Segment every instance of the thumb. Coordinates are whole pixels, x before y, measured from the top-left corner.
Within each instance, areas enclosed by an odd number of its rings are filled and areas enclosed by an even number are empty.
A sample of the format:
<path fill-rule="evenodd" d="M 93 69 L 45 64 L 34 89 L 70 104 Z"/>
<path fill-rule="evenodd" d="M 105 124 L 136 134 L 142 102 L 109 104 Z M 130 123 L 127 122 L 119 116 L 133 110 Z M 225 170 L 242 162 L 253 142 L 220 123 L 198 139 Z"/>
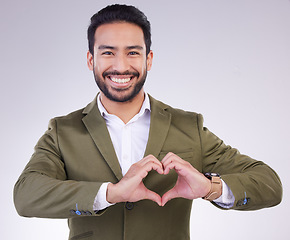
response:
<path fill-rule="evenodd" d="M 173 188 L 171 189 L 163 195 L 161 201 L 162 199 L 161 206 L 163 206 L 169 201 L 174 198 L 178 197 L 178 195 L 175 189 L 176 188 Z"/>
<path fill-rule="evenodd" d="M 162 202 L 160 195 L 159 195 L 156 193 L 150 190 L 146 189 L 146 195 L 145 193 L 146 197 L 145 198 L 149 200 L 151 200 L 155 202 L 160 206 L 161 206 Z"/>

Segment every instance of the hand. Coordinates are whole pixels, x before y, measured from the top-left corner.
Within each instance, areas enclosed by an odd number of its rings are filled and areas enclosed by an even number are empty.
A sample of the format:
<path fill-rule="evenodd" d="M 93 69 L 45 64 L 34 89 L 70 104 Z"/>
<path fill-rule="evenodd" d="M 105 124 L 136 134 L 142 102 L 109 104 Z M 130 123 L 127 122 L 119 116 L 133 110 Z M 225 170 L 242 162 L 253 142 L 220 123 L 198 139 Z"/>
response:
<path fill-rule="evenodd" d="M 169 153 L 163 158 L 162 162 L 164 170 L 163 174 L 167 175 L 172 168 L 178 173 L 178 178 L 176 183 L 174 187 L 167 192 L 162 196 L 162 207 L 171 199 L 180 197 L 188 199 L 194 199 L 206 196 L 209 192 L 211 188 L 211 183 L 209 179 L 208 179 L 201 173 L 192 166 L 189 162 L 185 161 L 173 153 Z"/>
<path fill-rule="evenodd" d="M 160 161 L 153 156 L 152 155 L 148 155 L 137 163 L 133 164 L 125 175 L 118 183 L 114 184 L 110 183 L 107 189 L 107 201 L 111 203 L 124 202 L 128 201 L 131 202 L 135 202 L 140 200 L 147 199 L 154 201 L 161 207 L 161 197 L 156 193 L 146 188 L 143 183 L 143 179 L 147 176 L 150 171 L 153 170 L 157 171 L 159 174 L 163 174 L 163 167 Z"/>

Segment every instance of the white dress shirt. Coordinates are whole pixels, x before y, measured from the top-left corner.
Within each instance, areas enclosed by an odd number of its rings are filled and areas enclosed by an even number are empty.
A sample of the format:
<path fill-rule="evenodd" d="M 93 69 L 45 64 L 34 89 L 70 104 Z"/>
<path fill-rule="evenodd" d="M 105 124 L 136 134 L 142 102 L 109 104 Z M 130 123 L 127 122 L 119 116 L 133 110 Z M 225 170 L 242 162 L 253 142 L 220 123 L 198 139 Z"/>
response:
<path fill-rule="evenodd" d="M 100 100 L 100 95 L 98 96 L 97 101 L 98 107 L 101 114 L 105 120 L 116 154 L 120 164 L 123 176 L 125 175 L 131 166 L 133 164 L 137 162 L 143 158 L 148 140 L 149 135 L 150 123 L 150 118 L 151 110 L 149 98 L 147 94 L 145 94 L 145 98 L 142 106 L 138 114 L 137 114 L 126 124 L 118 117 L 114 115 L 108 113 L 102 104 Z M 231 191 L 227 185 L 222 181 L 223 192 L 221 196 L 214 201 L 223 208 L 228 208 L 232 206 L 234 202 L 234 197 Z M 100 188 L 94 202 L 93 209 L 96 210 L 101 210 L 113 204 L 106 202 L 106 195 L 107 187 L 109 183 L 103 183 Z"/>

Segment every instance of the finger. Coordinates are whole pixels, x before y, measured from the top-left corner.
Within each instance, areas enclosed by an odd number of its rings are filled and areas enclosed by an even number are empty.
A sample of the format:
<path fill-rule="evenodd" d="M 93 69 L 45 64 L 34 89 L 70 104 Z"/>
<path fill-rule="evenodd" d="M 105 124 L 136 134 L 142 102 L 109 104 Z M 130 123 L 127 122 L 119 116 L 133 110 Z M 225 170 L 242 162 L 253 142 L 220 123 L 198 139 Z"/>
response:
<path fill-rule="evenodd" d="M 170 170 L 174 168 L 175 157 L 176 155 L 170 152 L 169 153 L 168 152 L 164 158 L 163 158 L 161 162 L 163 166 L 164 172 L 165 175 L 169 173 Z"/>
<path fill-rule="evenodd" d="M 186 161 L 175 155 L 175 156 L 170 155 L 163 163 L 164 173 L 164 174 L 168 174 L 171 169 L 175 169 L 175 170 L 178 174 L 185 175 L 189 173 L 190 172 L 198 172 L 190 163 Z"/>
<path fill-rule="evenodd" d="M 163 195 L 161 201 L 162 199 L 161 206 L 163 206 L 169 201 L 174 198 L 178 197 L 178 194 L 176 190 L 174 189 L 176 188 L 173 188 L 167 192 Z"/>
<path fill-rule="evenodd" d="M 179 175 L 179 172 L 183 170 L 183 169 L 187 167 L 184 164 L 177 161 L 171 160 L 173 161 L 168 161 L 164 164 L 163 169 L 164 167 L 164 173 L 165 175 L 168 174 L 171 169 L 174 169 Z"/>
<path fill-rule="evenodd" d="M 159 161 L 157 162 L 153 161 L 153 162 L 150 161 L 148 162 L 141 167 L 145 169 L 148 171 L 148 172 L 152 170 L 154 170 L 158 172 L 159 174 L 163 174 L 163 166 Z"/>
<path fill-rule="evenodd" d="M 182 163 L 186 161 L 184 160 L 177 155 L 171 152 L 169 152 L 169 154 L 168 152 L 164 158 L 163 158 L 161 162 L 162 162 L 163 166 L 164 164 L 168 164 L 168 162 L 178 162 Z"/>
<path fill-rule="evenodd" d="M 171 169 L 175 169 L 176 172 L 175 165 L 177 164 L 173 162 L 169 163 L 168 164 L 164 166 L 163 174 L 166 175 L 168 174 Z"/>
<path fill-rule="evenodd" d="M 160 195 L 157 194 L 157 193 L 150 190 L 142 183 L 140 187 L 140 189 L 143 193 L 143 197 L 139 200 L 146 199 L 151 200 L 155 202 L 160 206 L 161 206 L 161 199 Z"/>
<path fill-rule="evenodd" d="M 163 166 L 161 162 L 155 157 L 153 155 L 149 155 L 139 161 L 138 164 L 143 165 L 148 164 L 146 163 L 150 162 L 154 163 L 160 166 L 160 168 L 163 168 Z"/>
<path fill-rule="evenodd" d="M 167 161 L 171 161 L 173 157 L 177 156 L 173 153 L 172 152 L 168 152 L 162 160 L 162 162 L 161 160 L 162 164 L 166 163 Z"/>
<path fill-rule="evenodd" d="M 147 189 L 146 192 L 146 197 L 143 199 L 146 199 L 151 200 L 155 202 L 160 206 L 162 205 L 162 200 L 160 196 L 161 195 L 159 195 L 156 193 Z"/>
<path fill-rule="evenodd" d="M 156 157 L 151 154 L 149 155 L 148 155 L 139 161 L 140 163 L 144 162 L 145 163 L 148 161 L 154 161 L 159 162 L 159 161 Z"/>
<path fill-rule="evenodd" d="M 154 162 L 148 162 L 145 164 L 140 166 L 140 164 L 136 169 L 138 170 L 135 172 L 136 176 L 140 177 L 141 180 L 146 177 L 151 170 L 155 170 L 156 171 L 160 174 L 163 174 L 163 167 L 159 165 L 161 164 L 157 164 Z"/>
<path fill-rule="evenodd" d="M 185 161 L 176 155 L 172 153 L 168 153 L 162 160 L 163 167 L 165 170 L 166 166 L 167 166 L 172 163 L 182 163 Z"/>
<path fill-rule="evenodd" d="M 153 164 L 152 169 L 156 171 L 160 174 L 164 174 L 164 170 L 163 167 L 164 166 L 154 165 Z"/>

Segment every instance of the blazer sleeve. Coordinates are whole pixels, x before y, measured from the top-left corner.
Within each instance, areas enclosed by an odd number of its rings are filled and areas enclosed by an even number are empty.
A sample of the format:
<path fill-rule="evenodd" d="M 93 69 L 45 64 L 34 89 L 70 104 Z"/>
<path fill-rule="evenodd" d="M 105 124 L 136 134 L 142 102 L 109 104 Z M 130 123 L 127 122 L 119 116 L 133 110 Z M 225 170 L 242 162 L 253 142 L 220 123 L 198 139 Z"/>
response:
<path fill-rule="evenodd" d="M 267 207 L 271 207 L 280 203 L 282 199 L 282 184 L 276 172 L 263 162 L 255 160 L 245 155 L 240 154 L 238 150 L 229 146 L 225 145 L 223 141 L 216 136 L 203 126 L 203 120 L 202 115 L 198 115 L 197 119 L 201 142 L 202 154 L 203 172 L 210 172 L 219 173 L 221 177 L 230 188 L 235 198 L 234 206 L 230 209 L 243 210 L 255 210 Z"/>
<path fill-rule="evenodd" d="M 48 129 L 35 146 L 35 150 L 29 162 L 20 176 L 14 187 L 14 201 L 17 212 L 22 216 L 31 217 L 56 218 L 69 218 L 80 215 L 100 215 L 102 211 L 95 213 L 93 210 L 93 202 L 102 183 L 94 182 L 67 180 L 65 166 L 61 155 L 61 151 L 58 144 L 58 139 L 55 120 L 51 120 Z"/>

